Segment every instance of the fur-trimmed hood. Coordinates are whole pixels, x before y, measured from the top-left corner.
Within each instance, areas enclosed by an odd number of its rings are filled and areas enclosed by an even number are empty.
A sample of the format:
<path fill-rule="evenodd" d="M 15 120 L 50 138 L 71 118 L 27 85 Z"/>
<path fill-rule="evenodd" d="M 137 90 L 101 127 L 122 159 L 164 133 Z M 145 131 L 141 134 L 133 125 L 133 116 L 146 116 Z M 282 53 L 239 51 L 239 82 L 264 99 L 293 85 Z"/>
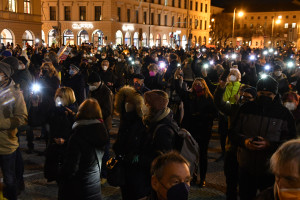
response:
<path fill-rule="evenodd" d="M 118 114 L 122 115 L 122 112 L 124 112 L 125 103 L 128 102 L 134 105 L 137 113 L 141 118 L 143 116 L 142 109 L 142 108 L 144 104 L 144 100 L 143 98 L 133 87 L 129 86 L 123 86 L 115 96 L 115 103 L 114 101 L 115 110 Z"/>

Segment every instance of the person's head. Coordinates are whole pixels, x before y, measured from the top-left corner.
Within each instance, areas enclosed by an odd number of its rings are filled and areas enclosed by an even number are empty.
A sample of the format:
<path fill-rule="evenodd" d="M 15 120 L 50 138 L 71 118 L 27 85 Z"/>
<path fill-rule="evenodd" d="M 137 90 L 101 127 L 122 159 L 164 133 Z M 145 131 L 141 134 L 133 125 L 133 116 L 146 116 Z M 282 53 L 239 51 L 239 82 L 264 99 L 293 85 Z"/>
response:
<path fill-rule="evenodd" d="M 0 62 L 0 88 L 6 87 L 9 84 L 12 73 L 13 73 L 12 70 L 11 66 L 6 63 Z"/>
<path fill-rule="evenodd" d="M 70 56 L 73 57 L 74 57 L 78 55 L 78 52 L 76 48 L 73 48 L 71 51 Z"/>
<path fill-rule="evenodd" d="M 92 91 L 97 90 L 99 87 L 101 83 L 101 79 L 99 75 L 97 73 L 93 72 L 89 75 L 87 83 L 89 86 L 89 90 Z"/>
<path fill-rule="evenodd" d="M 274 100 L 274 99 L 278 92 L 278 82 L 271 77 L 272 76 L 268 76 L 265 78 L 263 78 L 258 81 L 256 86 L 258 99 L 265 100 L 269 102 Z"/>
<path fill-rule="evenodd" d="M 228 82 L 232 82 L 241 81 L 241 74 L 239 70 L 235 68 L 231 68 L 230 71 L 229 75 L 228 76 Z"/>
<path fill-rule="evenodd" d="M 277 150 L 272 156 L 270 160 L 270 167 L 275 176 L 275 186 L 278 191 L 279 199 L 282 200 L 299 199 L 300 191 L 300 139 L 295 139 L 286 142 L 280 146 Z"/>
<path fill-rule="evenodd" d="M 108 71 L 107 70 L 109 67 L 109 61 L 108 60 L 104 60 L 103 62 L 102 60 L 101 66 L 104 71 Z"/>
<path fill-rule="evenodd" d="M 213 98 L 213 97 L 207 85 L 205 80 L 202 78 L 196 78 L 193 83 L 192 85 L 191 92 L 195 92 L 198 96 L 205 95 L 206 98 Z"/>
<path fill-rule="evenodd" d="M 149 65 L 148 68 L 150 77 L 156 76 L 156 75 L 158 71 L 159 70 L 158 65 L 157 65 L 153 63 Z"/>
<path fill-rule="evenodd" d="M 2 54 L 1 54 L 3 58 L 6 58 L 12 56 L 12 55 L 11 51 L 7 49 L 8 50 L 3 51 Z"/>
<path fill-rule="evenodd" d="M 19 67 L 19 61 L 16 57 L 10 56 L 11 57 L 7 57 L 1 60 L 1 62 L 3 62 L 11 66 L 12 70 L 13 73 L 17 72 Z"/>
<path fill-rule="evenodd" d="M 79 67 L 75 66 L 77 65 L 71 64 L 69 70 L 69 74 L 70 76 L 74 76 L 79 73 L 80 70 Z"/>
<path fill-rule="evenodd" d="M 102 112 L 99 104 L 97 100 L 92 98 L 88 98 L 90 99 L 87 99 L 80 105 L 76 116 L 76 120 L 89 120 L 98 119 L 102 119 Z"/>
<path fill-rule="evenodd" d="M 24 70 L 28 65 L 27 66 L 28 62 L 28 59 L 26 57 L 22 56 L 21 55 L 18 59 L 19 61 L 19 65 L 18 70 Z"/>
<path fill-rule="evenodd" d="M 241 95 L 240 99 L 240 103 L 244 103 L 252 101 L 254 101 L 257 95 L 257 93 L 256 88 L 252 87 L 247 87 L 249 88 L 244 89 Z"/>
<path fill-rule="evenodd" d="M 280 77 L 282 74 L 282 67 L 279 65 L 275 65 L 274 68 L 274 72 L 273 73 L 275 77 Z"/>
<path fill-rule="evenodd" d="M 106 58 L 106 53 L 104 52 L 102 53 L 101 54 L 101 58 L 104 59 Z"/>
<path fill-rule="evenodd" d="M 173 53 L 172 52 L 169 56 L 169 62 L 173 61 L 177 61 L 178 59 L 178 58 L 177 54 Z"/>
<path fill-rule="evenodd" d="M 284 94 L 282 98 L 283 104 L 283 105 L 291 111 L 292 111 L 296 110 L 299 104 L 300 97 L 299 96 L 296 92 L 288 92 Z"/>
<path fill-rule="evenodd" d="M 138 90 L 142 89 L 142 88 L 144 85 L 144 81 L 145 77 L 141 74 L 135 74 L 133 77 L 133 81 L 135 89 Z"/>
<path fill-rule="evenodd" d="M 150 112 L 155 113 L 161 110 L 162 110 L 166 109 L 169 102 L 169 97 L 167 93 L 161 90 L 151 90 L 153 91 L 149 91 L 145 93 L 144 94 L 145 104 L 149 109 Z"/>
<path fill-rule="evenodd" d="M 54 51 L 50 51 L 48 55 L 48 56 L 52 63 L 58 63 L 58 56 Z"/>
<path fill-rule="evenodd" d="M 44 63 L 43 63 L 40 69 L 40 75 L 42 76 L 46 76 L 50 77 L 50 78 L 54 76 L 58 77 L 58 73 L 52 63 L 48 62 Z"/>
<path fill-rule="evenodd" d="M 151 58 L 155 60 L 157 57 L 157 53 L 156 52 L 152 52 L 150 55 Z M 158 60 L 157 59 L 157 61 L 158 61 Z"/>
<path fill-rule="evenodd" d="M 54 99 L 57 107 L 60 106 L 68 106 L 74 103 L 75 103 L 76 100 L 74 92 L 71 88 L 67 87 L 61 87 L 56 90 L 56 93 Z"/>
<path fill-rule="evenodd" d="M 159 156 L 152 162 L 151 171 L 152 178 L 151 179 L 151 185 L 157 196 L 158 200 L 169 200 L 173 199 L 182 200 L 188 200 L 188 194 L 190 185 L 191 175 L 190 177 L 189 163 L 178 153 L 174 151 L 170 152 Z"/>

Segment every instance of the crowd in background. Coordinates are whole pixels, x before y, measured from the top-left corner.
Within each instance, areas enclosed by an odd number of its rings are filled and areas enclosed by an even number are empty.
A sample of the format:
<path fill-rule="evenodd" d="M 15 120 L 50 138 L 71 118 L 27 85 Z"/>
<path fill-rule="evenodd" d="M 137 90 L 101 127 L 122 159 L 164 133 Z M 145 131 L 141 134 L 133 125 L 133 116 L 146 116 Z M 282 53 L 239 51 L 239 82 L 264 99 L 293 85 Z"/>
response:
<path fill-rule="evenodd" d="M 255 199 L 258 190 L 262 191 L 274 185 L 275 176 L 269 169 L 269 162 L 272 155 L 284 142 L 296 138 L 300 133 L 300 107 L 299 103 L 300 79 L 299 53 L 293 48 L 275 48 L 253 49 L 246 47 L 207 48 L 203 46 L 185 50 L 178 46 L 174 48 L 164 47 L 141 48 L 111 45 L 95 47 L 87 46 L 70 46 L 71 50 L 67 58 L 61 61 L 58 48 L 45 47 L 41 44 L 22 46 L 2 43 L 0 67 L 0 139 L 0 162 L 6 187 L 5 195 L 9 200 L 17 199 L 17 195 L 25 188 L 23 177 L 24 166 L 18 143 L 18 137 L 21 132 L 26 133 L 28 153 L 34 153 L 34 137 L 33 130 L 37 127 L 41 127 L 41 135 L 38 139 L 45 139 L 47 149 L 39 154 L 46 156 L 44 171 L 45 178 L 49 181 L 57 181 L 59 188 L 58 199 L 101 199 L 100 185 L 106 181 L 107 175 L 106 163 L 109 159 L 110 136 L 114 116 L 118 116 L 120 120 L 117 139 L 112 147 L 116 156 L 123 157 L 122 166 L 125 171 L 124 183 L 120 185 L 123 199 L 166 199 L 166 195 L 155 187 L 152 178 L 155 174 L 151 174 L 151 162 L 161 154 L 174 150 L 180 151 L 183 142 L 177 135 L 181 128 L 186 129 L 198 143 L 199 147 L 198 169 L 190 172 L 190 179 L 178 187 L 185 188 L 193 183 L 205 188 L 208 159 L 208 147 L 212 132 L 213 122 L 217 120 L 222 152 L 216 161 L 224 160 L 224 170 L 227 185 L 226 196 L 229 200 L 241 199 L 242 200 Z M 164 193 L 175 193 L 178 181 L 175 180 L 168 185 L 160 185 L 165 188 Z M 281 194 L 280 185 L 276 177 L 276 193 Z M 170 194 L 167 199 L 172 199 Z"/>

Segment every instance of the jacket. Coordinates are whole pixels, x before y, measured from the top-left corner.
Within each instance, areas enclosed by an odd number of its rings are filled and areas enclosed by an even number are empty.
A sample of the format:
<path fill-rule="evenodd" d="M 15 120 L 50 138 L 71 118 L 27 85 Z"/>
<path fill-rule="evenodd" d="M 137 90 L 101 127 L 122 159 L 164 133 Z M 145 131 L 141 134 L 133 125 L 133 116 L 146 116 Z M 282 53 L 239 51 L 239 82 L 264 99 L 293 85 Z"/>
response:
<path fill-rule="evenodd" d="M 85 84 L 83 75 L 81 73 L 77 73 L 77 74 L 64 81 L 64 86 L 72 88 L 74 92 L 76 99 L 77 104 L 80 105 L 84 100 L 85 94 L 84 87 L 85 89 Z"/>
<path fill-rule="evenodd" d="M 228 100 L 231 104 L 235 104 L 236 102 L 236 100 L 235 95 L 238 94 L 239 90 L 242 85 L 240 82 L 236 81 L 237 82 L 230 82 L 226 85 L 226 89 L 224 94 L 223 99 L 226 103 Z"/>
<path fill-rule="evenodd" d="M 112 121 L 113 103 L 113 94 L 111 90 L 103 83 L 105 82 L 101 82 L 100 86 L 94 91 L 90 91 L 89 96 L 90 97 L 95 98 L 98 102 L 101 108 L 104 121 L 105 124 L 108 131 L 112 128 Z"/>
<path fill-rule="evenodd" d="M 16 135 L 18 131 L 16 127 L 27 124 L 27 111 L 23 95 L 19 88 L 15 86 L 13 80 L 8 86 L 4 88 L 0 88 L 0 155 L 7 155 L 13 153 L 19 147 L 18 138 Z"/>
<path fill-rule="evenodd" d="M 59 192 L 58 199 L 65 200 L 101 200 L 101 186 L 100 179 L 101 167 L 101 163 L 104 152 L 104 148 L 108 141 L 108 134 L 105 127 L 103 123 L 97 122 L 92 122 L 95 120 L 83 120 L 83 123 L 74 128 L 73 124 L 73 133 L 71 137 L 67 148 L 66 155 L 64 163 L 62 167 L 61 174 L 59 182 Z"/>
<path fill-rule="evenodd" d="M 238 154 L 238 158 L 239 166 L 250 173 L 253 173 L 257 175 L 261 174 L 265 174 L 269 171 L 268 163 L 269 159 L 279 146 L 286 141 L 292 139 L 296 137 L 296 130 L 294 118 L 288 109 L 281 105 L 273 102 L 268 105 L 261 105 L 254 101 L 245 104 L 241 107 L 234 123 L 230 132 L 230 139 L 234 141 L 236 145 L 239 145 Z M 245 140 L 256 136 L 260 136 L 266 139 L 270 144 L 270 146 L 263 150 L 259 151 L 252 151 L 245 148 Z"/>

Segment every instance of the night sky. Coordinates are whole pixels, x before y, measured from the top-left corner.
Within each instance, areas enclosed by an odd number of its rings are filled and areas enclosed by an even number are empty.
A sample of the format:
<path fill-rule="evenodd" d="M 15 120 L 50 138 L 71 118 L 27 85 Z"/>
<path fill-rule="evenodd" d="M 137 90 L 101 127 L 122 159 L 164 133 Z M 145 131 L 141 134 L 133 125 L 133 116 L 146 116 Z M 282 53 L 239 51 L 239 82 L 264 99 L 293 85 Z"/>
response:
<path fill-rule="evenodd" d="M 245 10 L 246 12 L 261 11 L 285 11 L 289 10 L 290 11 L 295 10 L 299 10 L 300 12 L 300 0 L 212 0 L 212 5 L 217 6 L 223 7 L 225 8 L 225 12 L 232 12 L 235 7 L 241 9 Z"/>

